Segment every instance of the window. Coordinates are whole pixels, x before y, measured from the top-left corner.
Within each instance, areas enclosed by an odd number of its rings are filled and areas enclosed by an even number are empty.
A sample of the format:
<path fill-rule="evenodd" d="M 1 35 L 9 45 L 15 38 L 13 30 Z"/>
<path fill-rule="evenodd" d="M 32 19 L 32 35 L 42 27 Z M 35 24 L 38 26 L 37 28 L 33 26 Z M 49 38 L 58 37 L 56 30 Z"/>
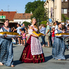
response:
<path fill-rule="evenodd" d="M 67 9 L 64 9 L 64 14 L 67 14 Z"/>
<path fill-rule="evenodd" d="M 65 0 L 66 3 L 68 0 Z"/>
<path fill-rule="evenodd" d="M 62 14 L 67 14 L 67 9 L 61 9 Z"/>
<path fill-rule="evenodd" d="M 69 0 L 60 0 L 63 2 L 67 2 Z"/>

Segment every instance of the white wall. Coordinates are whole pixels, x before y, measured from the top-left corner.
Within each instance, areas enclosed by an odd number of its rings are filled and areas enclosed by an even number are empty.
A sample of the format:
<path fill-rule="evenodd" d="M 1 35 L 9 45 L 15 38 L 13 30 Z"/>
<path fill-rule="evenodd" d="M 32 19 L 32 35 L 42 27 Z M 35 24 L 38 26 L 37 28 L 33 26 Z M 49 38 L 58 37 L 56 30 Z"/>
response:
<path fill-rule="evenodd" d="M 31 23 L 31 19 L 14 19 L 14 22 L 19 22 L 17 23 L 22 24 L 24 21 L 29 22 Z"/>

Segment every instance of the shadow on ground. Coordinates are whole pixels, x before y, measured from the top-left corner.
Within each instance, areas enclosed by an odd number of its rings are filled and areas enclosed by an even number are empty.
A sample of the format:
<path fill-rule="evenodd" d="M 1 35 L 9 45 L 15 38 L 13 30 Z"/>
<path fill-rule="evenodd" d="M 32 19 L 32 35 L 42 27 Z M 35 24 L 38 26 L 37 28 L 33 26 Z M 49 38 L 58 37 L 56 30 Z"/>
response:
<path fill-rule="evenodd" d="M 21 61 L 17 60 L 15 61 L 14 62 L 15 67 L 17 65 L 22 64 Z"/>
<path fill-rule="evenodd" d="M 69 57 L 69 55 L 65 55 L 65 58 L 68 59 Z"/>
<path fill-rule="evenodd" d="M 45 62 L 46 62 L 52 59 L 52 55 L 45 57 Z"/>

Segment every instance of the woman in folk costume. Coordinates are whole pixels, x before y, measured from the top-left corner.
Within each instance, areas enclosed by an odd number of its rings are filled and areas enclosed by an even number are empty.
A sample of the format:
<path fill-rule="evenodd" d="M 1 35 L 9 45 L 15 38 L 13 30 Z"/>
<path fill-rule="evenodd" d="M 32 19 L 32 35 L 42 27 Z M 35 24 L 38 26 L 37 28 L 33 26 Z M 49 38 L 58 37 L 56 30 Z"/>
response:
<path fill-rule="evenodd" d="M 20 58 L 20 62 L 21 61 L 25 63 L 40 63 L 45 61 L 43 51 L 41 45 L 41 44 L 38 37 L 33 34 L 33 33 L 31 32 L 36 31 L 37 33 L 38 29 L 36 25 L 36 19 L 34 17 L 32 20 L 32 25 L 29 27 L 31 27 L 30 32 L 29 31 L 30 36 L 26 44 L 24 49 Z"/>
<path fill-rule="evenodd" d="M 11 38 L 6 38 L 6 35 L 4 38 L 0 38 L 0 65 L 4 65 L 14 67 L 13 62 L 13 49 L 12 42 Z M 0 30 L 0 32 L 11 32 L 11 29 L 7 26 L 9 26 L 9 20 L 7 18 L 4 23 L 4 25 Z"/>
<path fill-rule="evenodd" d="M 55 36 L 53 47 L 52 51 L 52 55 L 54 59 L 59 60 L 65 60 L 64 51 L 65 53 L 65 47 L 64 38 L 62 37 L 57 37 Z M 57 32 L 55 34 L 59 33 L 63 33 L 62 29 L 61 31 L 62 27 L 62 24 L 59 24 L 58 27 L 58 29 L 54 31 Z"/>

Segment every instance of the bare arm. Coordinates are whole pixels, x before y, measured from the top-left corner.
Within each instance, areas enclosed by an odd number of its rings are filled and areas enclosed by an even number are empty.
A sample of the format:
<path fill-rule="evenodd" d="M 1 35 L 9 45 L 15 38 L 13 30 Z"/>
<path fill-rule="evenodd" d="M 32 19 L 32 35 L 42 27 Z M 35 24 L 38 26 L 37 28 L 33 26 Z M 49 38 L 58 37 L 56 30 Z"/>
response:
<path fill-rule="evenodd" d="M 16 29 L 14 29 L 13 32 L 18 30 Z"/>
<path fill-rule="evenodd" d="M 50 30 L 48 30 L 47 33 L 48 34 Z"/>
<path fill-rule="evenodd" d="M 37 38 L 39 37 L 33 34 L 30 34 L 33 36 Z"/>

